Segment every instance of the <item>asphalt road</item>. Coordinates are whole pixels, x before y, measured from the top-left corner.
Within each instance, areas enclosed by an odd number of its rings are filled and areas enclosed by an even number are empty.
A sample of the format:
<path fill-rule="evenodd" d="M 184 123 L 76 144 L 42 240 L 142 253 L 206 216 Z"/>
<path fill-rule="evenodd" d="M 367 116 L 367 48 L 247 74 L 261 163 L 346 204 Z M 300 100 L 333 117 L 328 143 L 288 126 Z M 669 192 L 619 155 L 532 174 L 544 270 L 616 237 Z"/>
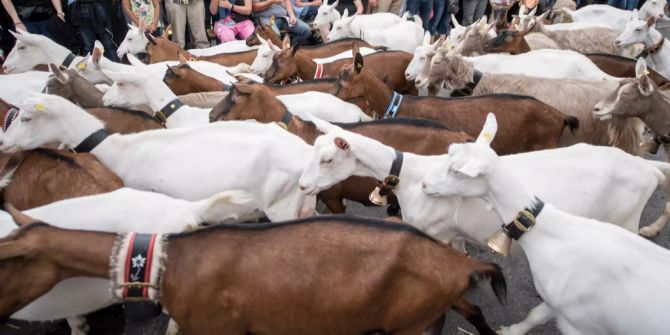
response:
<path fill-rule="evenodd" d="M 508 297 L 506 306 L 499 305 L 488 284 L 484 284 L 468 293 L 470 300 L 481 307 L 488 322 L 494 329 L 521 321 L 529 310 L 541 301 L 534 288 L 527 262 L 524 257 L 516 258 L 505 258 L 493 255 L 489 251 L 474 247 L 469 247 L 468 251 L 471 256 L 483 260 L 496 262 L 502 267 L 506 278 L 508 289 Z M 0 335 L 48 334 L 53 335 L 70 334 L 64 322 L 46 323 L 41 324 L 10 321 L 7 325 L 0 327 Z M 93 329 L 90 334 L 101 334 L 110 335 L 123 333 L 119 326 L 122 322 L 120 308 L 116 307 L 106 311 L 96 313 L 90 318 Z M 660 215 L 665 205 L 664 195 L 658 189 L 654 194 L 644 210 L 641 222 L 641 227 L 650 224 Z M 139 324 L 131 324 L 126 330 L 126 334 L 132 335 L 147 334 L 163 334 L 167 323 L 166 317 Z M 465 320 L 456 314 L 449 312 L 444 333 L 446 335 L 476 333 Z M 385 217 L 385 210 L 378 208 L 366 208 L 356 203 L 348 203 L 347 213 L 364 216 Z M 554 322 L 549 322 L 533 330 L 529 334 L 547 335 L 559 333 Z M 670 227 L 667 227 L 653 242 L 670 249 Z M 654 159 L 663 159 L 658 156 Z"/>

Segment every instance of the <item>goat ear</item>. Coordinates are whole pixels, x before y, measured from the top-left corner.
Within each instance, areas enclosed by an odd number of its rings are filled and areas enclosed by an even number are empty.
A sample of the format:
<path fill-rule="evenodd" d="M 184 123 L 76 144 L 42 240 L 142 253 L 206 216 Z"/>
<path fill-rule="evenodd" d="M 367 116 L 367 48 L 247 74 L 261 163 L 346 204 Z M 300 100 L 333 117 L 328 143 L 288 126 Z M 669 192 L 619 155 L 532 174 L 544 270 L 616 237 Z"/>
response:
<path fill-rule="evenodd" d="M 97 45 L 97 43 L 94 47 L 91 57 L 94 64 L 98 65 L 103 55 L 103 49 L 100 44 L 100 46 Z"/>
<path fill-rule="evenodd" d="M 647 75 L 643 75 L 637 79 L 638 87 L 639 90 L 642 95 L 647 96 L 651 95 L 652 94 L 654 89 L 651 83 L 651 81 Z"/>
<path fill-rule="evenodd" d="M 179 74 L 176 72 L 175 72 L 173 68 L 166 64 L 168 71 L 169 72 L 173 75 L 178 78 L 180 78 Z"/>
<path fill-rule="evenodd" d="M 48 67 L 50 71 L 60 83 L 65 84 L 69 79 L 68 75 L 65 73 L 61 71 L 59 67 L 52 63 L 50 63 Z"/>
<path fill-rule="evenodd" d="M 287 49 L 291 47 L 289 34 L 286 34 L 282 42 L 282 47 L 283 49 Z"/>
<path fill-rule="evenodd" d="M 454 14 L 452 12 L 451 17 L 452 17 L 452 21 L 451 21 L 457 29 L 459 28 L 463 28 L 458 21 Z"/>
<path fill-rule="evenodd" d="M 339 0 L 336 0 L 331 6 L 331 8 L 336 8 L 339 4 Z"/>
<path fill-rule="evenodd" d="M 30 224 L 38 222 L 38 221 L 25 214 L 17 209 L 10 203 L 6 202 L 4 205 L 7 211 L 12 217 L 12 218 L 16 224 L 20 227 L 22 227 Z"/>
<path fill-rule="evenodd" d="M 639 13 L 636 7 L 635 9 L 633 9 L 631 17 L 631 21 L 635 21 L 639 20 Z"/>
<path fill-rule="evenodd" d="M 340 149 L 346 151 L 350 150 L 349 149 L 349 145 L 348 142 L 344 139 L 340 137 L 336 137 L 334 140 L 335 145 Z"/>
<path fill-rule="evenodd" d="M 432 48 L 435 49 L 439 48 L 444 43 L 446 39 L 446 35 L 442 35 L 436 42 L 432 44 Z"/>
<path fill-rule="evenodd" d="M 478 137 L 476 141 L 477 144 L 481 144 L 483 145 L 490 146 L 490 144 L 493 140 L 496 134 L 497 130 L 497 120 L 493 113 L 489 113 L 484 124 L 481 132 Z"/>
<path fill-rule="evenodd" d="M 345 8 L 343 14 L 342 13 L 341 19 L 345 19 L 349 17 L 349 12 L 347 8 Z"/>
<path fill-rule="evenodd" d="M 235 89 L 241 93 L 241 94 L 248 95 L 252 94 L 254 90 L 253 86 L 255 85 L 251 84 L 241 83 L 238 83 L 234 84 Z"/>
<path fill-rule="evenodd" d="M 254 33 L 256 37 L 260 42 L 262 44 L 267 44 L 267 40 L 262 37 L 257 33 Z"/>
<path fill-rule="evenodd" d="M 0 243 L 0 260 L 5 260 L 26 255 L 31 250 L 24 243 L 17 241 L 9 241 Z"/>
<path fill-rule="evenodd" d="M 656 25 L 656 17 L 654 16 L 650 16 L 647 20 L 647 26 L 650 27 L 655 27 Z"/>
<path fill-rule="evenodd" d="M 527 15 L 531 16 L 535 16 L 538 7 L 537 6 Z"/>
<path fill-rule="evenodd" d="M 292 48 L 291 52 L 291 56 L 294 57 L 299 48 L 300 43 L 296 43 Z"/>
<path fill-rule="evenodd" d="M 152 45 L 157 45 L 156 41 L 154 36 L 149 33 L 148 31 L 144 31 L 144 34 L 145 36 L 149 41 Z"/>
<path fill-rule="evenodd" d="M 273 44 L 273 42 L 269 40 L 267 40 L 267 44 L 270 49 L 277 52 L 281 51 L 281 49 Z"/>
<path fill-rule="evenodd" d="M 423 45 L 426 46 L 431 44 L 431 36 L 429 31 L 426 31 L 424 35 L 423 41 Z"/>
<path fill-rule="evenodd" d="M 474 162 L 470 161 L 461 167 L 456 169 L 456 170 L 465 175 L 469 177 L 474 178 L 482 174 L 483 170 L 484 170 L 481 165 L 477 164 Z"/>
<path fill-rule="evenodd" d="M 357 74 L 361 74 L 360 73 L 363 68 L 364 62 L 363 56 L 360 53 L 356 53 L 354 59 L 354 68 Z"/>

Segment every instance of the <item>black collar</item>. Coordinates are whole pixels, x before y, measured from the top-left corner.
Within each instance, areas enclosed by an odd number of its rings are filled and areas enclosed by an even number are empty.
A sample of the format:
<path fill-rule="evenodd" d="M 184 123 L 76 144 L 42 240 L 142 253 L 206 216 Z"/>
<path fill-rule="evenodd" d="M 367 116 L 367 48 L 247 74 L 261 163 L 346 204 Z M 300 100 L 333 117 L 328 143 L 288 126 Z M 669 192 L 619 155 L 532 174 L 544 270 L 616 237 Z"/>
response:
<path fill-rule="evenodd" d="M 104 128 L 96 131 L 83 140 L 78 146 L 73 149 L 74 153 L 85 152 L 89 152 L 92 150 L 109 136 L 109 134 Z"/>
<path fill-rule="evenodd" d="M 292 120 L 294 115 L 287 110 L 286 110 L 280 122 L 279 123 L 280 126 L 285 129 L 288 129 L 288 126 Z"/>
<path fill-rule="evenodd" d="M 502 228 L 507 234 L 509 236 L 515 240 L 518 240 L 523 234 L 527 232 L 535 225 L 537 216 L 538 216 L 544 207 L 544 202 L 539 199 L 540 198 L 534 197 L 534 204 L 532 208 L 526 208 L 518 213 L 516 217 L 512 222 L 502 226 Z"/>
<path fill-rule="evenodd" d="M 473 80 L 466 84 L 466 87 L 455 91 L 453 92 L 457 93 L 452 95 L 454 96 L 470 96 L 482 78 L 483 77 L 483 73 L 482 72 L 475 69 L 473 75 Z"/>
<path fill-rule="evenodd" d="M 132 234 L 135 235 L 131 238 L 128 253 L 125 262 L 124 288 L 123 293 L 124 305 L 128 318 L 137 321 L 142 321 L 160 315 L 162 308 L 152 301 L 149 295 L 149 287 L 155 278 L 151 278 L 151 271 L 153 266 L 161 266 L 158 264 L 152 264 L 154 246 L 157 241 L 157 234 Z"/>
<path fill-rule="evenodd" d="M 66 69 L 68 69 L 71 64 L 76 57 L 73 53 L 69 53 L 61 65 L 61 68 Z"/>
<path fill-rule="evenodd" d="M 165 124 L 168 118 L 175 112 L 180 108 L 184 106 L 184 104 L 178 99 L 180 98 L 175 98 L 175 99 L 171 101 L 167 104 L 159 111 L 155 113 L 158 120 L 163 124 Z"/>
<path fill-rule="evenodd" d="M 396 188 L 399 183 L 399 175 L 401 171 L 403 162 L 403 151 L 395 150 L 396 156 L 392 163 L 389 174 L 379 186 L 380 189 L 379 194 L 383 196 L 387 195 L 392 189 Z"/>

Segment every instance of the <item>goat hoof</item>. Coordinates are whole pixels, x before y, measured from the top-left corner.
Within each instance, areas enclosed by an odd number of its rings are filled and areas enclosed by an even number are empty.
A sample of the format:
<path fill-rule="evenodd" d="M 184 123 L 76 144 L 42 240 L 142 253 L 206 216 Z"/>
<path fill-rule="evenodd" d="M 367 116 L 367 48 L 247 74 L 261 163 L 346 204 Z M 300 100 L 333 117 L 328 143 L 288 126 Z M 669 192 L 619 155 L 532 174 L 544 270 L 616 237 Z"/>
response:
<path fill-rule="evenodd" d="M 657 237 L 660 233 L 661 232 L 648 226 L 646 227 L 644 227 L 639 230 L 639 235 L 649 239 Z"/>

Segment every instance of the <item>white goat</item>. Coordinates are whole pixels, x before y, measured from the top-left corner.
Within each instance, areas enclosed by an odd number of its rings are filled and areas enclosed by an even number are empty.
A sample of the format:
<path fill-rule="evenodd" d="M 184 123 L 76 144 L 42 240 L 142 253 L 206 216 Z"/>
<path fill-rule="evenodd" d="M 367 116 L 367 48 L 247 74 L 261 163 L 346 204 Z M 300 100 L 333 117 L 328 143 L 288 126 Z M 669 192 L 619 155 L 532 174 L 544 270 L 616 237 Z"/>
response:
<path fill-rule="evenodd" d="M 655 27 L 656 21 L 655 17 L 650 17 L 645 21 L 639 20 L 636 12 L 631 16 L 631 21 L 627 22 L 624 30 L 615 41 L 615 44 L 624 47 L 637 43 L 644 43 L 645 62 L 650 67 L 666 78 L 670 78 L 670 41 L 661 34 Z"/>
<path fill-rule="evenodd" d="M 399 50 L 411 53 L 414 52 L 415 48 L 421 44 L 424 32 L 420 18 L 415 15 L 414 18 L 415 22 L 407 21 L 407 12 L 403 17 L 403 21 L 393 26 L 385 28 L 371 29 L 361 28 L 351 24 L 356 17 L 356 15 L 349 17 L 345 13 L 340 20 L 335 22 L 328 36 L 328 41 L 333 41 L 344 38 L 353 37 L 359 37 L 372 45 L 379 46 L 384 46 L 392 50 Z"/>
<path fill-rule="evenodd" d="M 605 24 L 615 29 L 623 30 L 627 22 L 631 20 L 632 11 L 619 9 L 608 5 L 589 5 L 574 11 L 564 8 L 558 9 L 571 18 L 572 22 L 587 22 L 595 24 Z M 662 18 L 665 17 L 664 10 L 665 1 L 661 0 L 651 0 L 646 2 L 641 8 L 639 13 L 639 17 L 644 20 L 650 17 Z"/>
<path fill-rule="evenodd" d="M 0 75 L 0 98 L 14 105 L 18 105 L 21 103 L 32 94 L 41 92 L 45 87 L 50 73 L 41 71 L 28 71 L 30 72 Z"/>
<path fill-rule="evenodd" d="M 528 316 L 530 323 L 543 323 L 553 318 L 557 319 L 559 329 L 565 334 L 664 334 L 670 326 L 670 321 L 664 313 L 670 308 L 670 285 L 667 280 L 670 275 L 670 251 L 613 225 L 570 214 L 554 206 L 551 200 L 530 190 L 536 185 L 527 176 L 498 155 L 489 147 L 497 128 L 494 115 L 490 115 L 476 143 L 451 145 L 447 156 L 422 183 L 425 194 L 461 199 L 481 199 L 491 206 L 497 217 L 490 225 L 497 228 L 502 224 L 511 224 L 510 230 L 521 232 L 517 241 L 527 256 L 536 289 L 545 302 L 533 309 Z M 502 329 L 501 334 L 524 334 L 528 329 L 525 322 Z M 530 230 L 523 233 L 513 224 L 517 219 Z M 580 195 L 572 193 L 576 201 L 583 200 Z M 464 214 L 477 214 L 468 210 Z M 523 214 L 524 210 L 535 214 Z M 579 182 L 584 180 L 577 176 Z"/>
<path fill-rule="evenodd" d="M 159 192 L 181 199 L 196 200 L 206 198 L 224 190 L 239 189 L 254 195 L 254 207 L 263 210 L 272 221 L 289 219 L 312 214 L 316 198 L 303 196 L 298 190 L 297 180 L 302 171 L 303 163 L 310 155 L 312 148 L 301 139 L 276 125 L 229 121 L 210 124 L 204 126 L 178 129 L 164 129 L 128 135 L 113 134 L 103 138 L 90 152 L 123 180 L 125 185 L 138 189 Z M 39 147 L 49 143 L 60 143 L 63 147 L 75 148 L 92 135 L 103 129 L 103 123 L 79 107 L 58 96 L 40 94 L 30 98 L 22 106 L 19 117 L 5 133 L 0 150 L 6 151 L 27 150 Z"/>
<path fill-rule="evenodd" d="M 658 185 L 664 181 L 664 173 L 670 174 L 670 163 L 649 161 L 627 154 L 616 148 L 580 144 L 571 147 L 504 156 L 504 160 L 525 176 L 539 196 L 572 213 L 617 224 L 632 232 L 637 232 L 642 211 L 647 201 Z M 466 239 L 481 244 L 494 232 L 498 219 L 487 208 L 485 203 L 477 199 L 450 199 L 429 197 L 421 192 L 420 182 L 433 166 L 444 161 L 446 156 L 426 156 L 404 153 L 404 159 L 399 177 L 400 182 L 394 191 L 403 210 L 403 218 L 432 236 L 450 242 L 459 239 Z M 352 175 L 372 177 L 378 180 L 385 180 L 396 155 L 395 150 L 375 140 L 348 131 L 313 117 L 312 121 L 325 134 L 316 139 L 311 156 L 300 179 L 300 186 L 308 194 L 315 194 Z"/>
<path fill-rule="evenodd" d="M 60 65 L 72 54 L 70 50 L 62 46 L 45 36 L 37 34 L 33 34 L 17 29 L 17 33 L 9 31 L 17 40 L 15 45 L 4 62 L 3 67 L 6 73 L 18 73 L 30 71 L 39 64 L 52 64 Z M 84 57 L 76 56 L 68 67 L 72 68 L 75 63 L 79 61 Z"/>
<path fill-rule="evenodd" d="M 358 15 L 353 24 L 354 25 L 362 29 L 374 29 L 390 27 L 401 22 L 400 16 L 390 13 L 374 13 L 376 14 L 362 15 Z M 338 0 L 329 5 L 325 0 L 319 8 L 316 16 L 312 24 L 312 27 L 329 26 L 342 17 L 336 8 L 339 2 Z M 348 16 L 348 9 L 345 9 L 344 14 Z"/>
<path fill-rule="evenodd" d="M 251 209 L 244 205 L 252 200 L 245 192 L 226 191 L 201 201 L 191 202 L 172 198 L 158 193 L 123 188 L 109 193 L 64 200 L 25 211 L 27 215 L 45 221 L 60 228 L 122 233 L 130 232 L 147 233 L 174 233 L 198 227 L 203 224 L 215 224 L 239 217 Z M 109 288 L 109 280 L 79 277 L 62 281 L 50 291 L 11 316 L 16 319 L 31 321 L 44 321 L 71 318 L 89 313 L 111 305 L 115 300 Z M 12 219 L 6 212 L 0 212 L 0 237 L 4 237 L 17 228 Z"/>

